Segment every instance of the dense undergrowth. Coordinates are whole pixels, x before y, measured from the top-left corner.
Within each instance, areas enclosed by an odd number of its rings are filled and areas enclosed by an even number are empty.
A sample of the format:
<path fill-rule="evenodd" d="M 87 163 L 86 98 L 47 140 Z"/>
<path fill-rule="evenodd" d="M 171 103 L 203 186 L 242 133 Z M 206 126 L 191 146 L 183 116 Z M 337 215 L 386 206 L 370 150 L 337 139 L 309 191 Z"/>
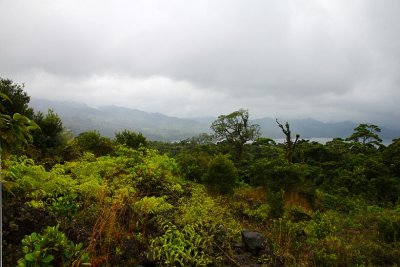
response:
<path fill-rule="evenodd" d="M 3 210 L 2 249 L 4 266 L 281 266 L 400 266 L 400 139 L 395 139 L 387 148 L 381 144 L 378 135 L 368 130 L 369 125 L 361 124 L 347 140 L 335 139 L 325 144 L 290 138 L 289 124 L 278 124 L 287 136 L 286 144 L 277 144 L 270 139 L 259 138 L 250 143 L 245 143 L 246 133 L 238 139 L 228 138 L 216 143 L 206 134 L 176 143 L 147 142 L 143 135 L 128 131 L 117 133 L 114 141 L 94 131 L 86 132 L 73 138 L 64 130 L 60 119 L 53 111 L 34 115 L 27 105 L 28 98 L 22 94 L 22 89 L 8 81 L 1 80 L 1 104 L 0 137 L 2 151 L 1 172 Z M 248 253 L 241 251 L 242 232 L 245 228 L 264 235 L 264 253 Z M 238 122 L 234 116 L 246 114 L 244 109 L 226 116 L 222 116 L 213 124 L 218 131 L 224 120 Z M 22 103 L 19 116 L 12 116 L 15 106 L 10 106 L 11 100 L 17 104 L 19 97 Z M 3 94 L 4 87 L 11 93 L 8 97 Z M 257 127 L 253 127 L 251 134 L 256 136 Z M 28 117 L 35 119 L 38 125 L 32 122 Z"/>
<path fill-rule="evenodd" d="M 329 166 L 335 164 L 346 164 L 340 168 L 335 167 L 335 175 L 328 180 L 324 175 L 330 175 L 321 163 L 285 163 L 283 159 L 263 157 L 243 163 L 240 170 L 250 172 L 242 176 L 252 178 L 248 182 L 238 179 L 237 169 L 226 156 L 201 153 L 195 156 L 204 157 L 207 164 L 202 165 L 201 160 L 188 162 L 189 158 L 176 155 L 177 160 L 149 148 L 132 149 L 121 146 L 116 148 L 112 156 L 95 157 L 91 152 L 85 152 L 79 159 L 54 165 L 49 171 L 26 156 L 12 156 L 4 162 L 3 177 L 4 208 L 7 212 L 3 243 L 5 263 L 15 266 L 17 259 L 20 266 L 46 266 L 46 261 L 56 266 L 62 262 L 67 266 L 87 262 L 94 266 L 131 266 L 140 265 L 191 266 L 238 266 L 233 248 L 234 244 L 240 242 L 240 231 L 245 228 L 260 231 L 267 237 L 274 252 L 284 257 L 286 266 L 393 266 L 400 264 L 400 209 L 398 205 L 398 177 L 393 177 L 388 191 L 382 190 L 375 180 L 383 181 L 383 177 L 367 177 L 370 171 L 381 171 L 390 176 L 387 170 L 369 169 L 373 164 L 365 160 L 357 160 L 361 165 L 353 166 L 347 162 L 324 162 Z M 36 233 L 31 234 L 21 222 L 36 223 Z M 186 179 L 193 171 L 203 176 L 197 182 Z M 66 234 L 50 235 L 48 226 L 56 226 L 59 231 Z M 22 232 L 27 235 L 22 241 L 13 239 L 15 232 Z M 39 249 L 28 240 L 38 238 L 55 240 L 41 240 Z M 36 220 L 30 216 L 36 213 L 53 220 Z M 227 175 L 237 177 L 230 182 L 223 177 Z M 15 204 L 22 211 L 7 209 Z M 267 149 L 280 150 L 279 146 L 274 145 Z M 217 181 L 212 182 L 210 177 L 221 177 Z M 264 263 L 262 258 L 257 258 L 257 263 Z M 205 168 L 201 173 L 195 168 Z M 364 186 L 367 190 L 355 189 Z M 267 267 L 268 259 L 264 260 Z"/>

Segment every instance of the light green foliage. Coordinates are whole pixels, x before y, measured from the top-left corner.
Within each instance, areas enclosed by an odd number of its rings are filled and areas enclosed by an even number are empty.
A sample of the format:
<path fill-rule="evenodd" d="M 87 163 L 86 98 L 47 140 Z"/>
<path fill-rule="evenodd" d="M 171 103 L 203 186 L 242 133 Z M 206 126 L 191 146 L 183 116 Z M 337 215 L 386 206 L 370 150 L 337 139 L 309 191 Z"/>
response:
<path fill-rule="evenodd" d="M 158 237 L 151 241 L 149 256 L 158 261 L 163 266 L 206 266 L 213 262 L 209 254 L 211 250 L 212 245 L 210 236 L 200 235 L 201 231 L 201 225 L 197 224 L 191 224 L 185 225 L 180 231 L 175 225 L 169 224 L 164 225 L 165 232 L 163 236 Z"/>
<path fill-rule="evenodd" d="M 387 148 L 368 145 L 369 139 L 360 142 L 347 142 L 341 139 L 335 139 L 325 145 L 299 140 L 290 165 L 285 155 L 285 147 L 268 139 L 260 139 L 252 144 L 244 145 L 247 152 L 236 165 L 230 160 L 238 154 L 226 140 L 216 145 L 206 141 L 187 140 L 172 144 L 157 144 L 166 154 L 141 146 L 135 150 L 125 145 L 106 146 L 98 132 L 88 132 L 76 138 L 61 155 L 73 155 L 60 161 L 64 163 L 43 167 L 43 161 L 35 161 L 25 156 L 12 156 L 5 161 L 2 182 L 6 213 L 13 216 L 5 226 L 5 234 L 12 235 L 14 229 L 25 229 L 20 222 L 26 213 L 55 219 L 72 238 L 84 241 L 93 266 L 133 266 L 151 264 L 166 266 L 217 266 L 250 265 L 255 262 L 272 264 L 276 256 L 267 254 L 245 259 L 232 246 L 240 241 L 240 230 L 247 229 L 262 232 L 272 246 L 273 254 L 284 257 L 286 266 L 400 266 L 400 210 L 398 206 L 400 187 L 398 165 L 399 145 L 397 140 Z M 82 259 L 83 245 L 72 244 L 59 230 L 53 227 L 42 234 L 33 233 L 25 238 L 20 266 L 74 266 Z M 232 117 L 237 126 L 244 122 L 238 117 Z M 170 158 L 167 154 L 175 156 L 177 160 Z M 57 254 L 69 250 L 66 254 Z"/>
<path fill-rule="evenodd" d="M 24 256 L 18 262 L 18 266 L 22 267 L 56 266 L 78 266 L 83 263 L 87 263 L 89 260 L 89 255 L 82 250 L 83 246 L 81 243 L 75 244 L 66 237 L 65 234 L 60 231 L 58 226 L 53 227 L 47 227 L 42 234 L 33 233 L 22 240 Z"/>
<path fill-rule="evenodd" d="M 242 227 L 233 215 L 224 198 L 213 198 L 208 195 L 204 187 L 200 185 L 194 185 L 190 188 L 186 189 L 192 192 L 191 198 L 183 198 L 180 202 L 175 217 L 176 225 L 181 228 L 187 225 L 194 225 L 201 226 L 196 233 L 204 239 L 210 239 L 213 243 L 211 252 L 215 262 L 217 258 L 224 258 L 223 250 L 229 251 L 231 248 L 232 240 L 239 241 L 240 233 Z"/>
<path fill-rule="evenodd" d="M 148 197 L 146 196 L 135 203 L 135 209 L 145 214 L 152 214 L 150 215 L 159 214 L 173 209 L 173 206 L 167 202 L 166 203 L 165 197 Z"/>
<path fill-rule="evenodd" d="M 270 214 L 271 209 L 270 205 L 265 203 L 266 204 L 261 204 L 261 205 L 255 208 L 251 208 L 249 207 L 243 210 L 243 213 L 249 217 L 254 219 L 259 222 L 263 222 L 267 219 Z"/>
<path fill-rule="evenodd" d="M 131 174 L 136 183 L 136 185 L 141 192 L 146 195 L 179 194 L 183 192 L 181 187 L 178 185 L 180 181 L 178 177 L 174 174 L 177 174 L 179 169 L 175 161 L 167 156 L 165 155 L 159 155 L 156 151 L 152 150 L 146 150 L 146 157 L 144 157 L 141 163 L 134 166 L 129 170 Z"/>
<path fill-rule="evenodd" d="M 74 187 L 76 182 L 67 176 L 60 175 L 47 172 L 41 165 L 35 165 L 34 161 L 24 156 L 17 158 L 12 158 L 5 163 L 10 166 L 4 173 L 5 184 L 7 182 L 8 193 L 27 199 L 35 199 L 42 198 L 51 195 L 67 194 L 69 189 Z"/>
<path fill-rule="evenodd" d="M 27 144 L 33 140 L 32 138 L 31 131 L 39 128 L 37 124 L 33 121 L 26 117 L 18 113 L 15 113 L 11 115 L 3 114 L 0 113 L 1 120 L 0 121 L 0 144 L 1 152 L 2 156 L 5 156 L 16 148 Z"/>
<path fill-rule="evenodd" d="M 208 196 L 203 186 L 197 185 L 191 189 L 192 193 L 191 197 L 188 199 L 182 199 L 179 208 L 179 221 L 182 225 L 189 224 L 196 222 L 206 222 L 210 220 L 222 221 L 224 215 L 218 211 L 222 211 L 210 196 Z"/>

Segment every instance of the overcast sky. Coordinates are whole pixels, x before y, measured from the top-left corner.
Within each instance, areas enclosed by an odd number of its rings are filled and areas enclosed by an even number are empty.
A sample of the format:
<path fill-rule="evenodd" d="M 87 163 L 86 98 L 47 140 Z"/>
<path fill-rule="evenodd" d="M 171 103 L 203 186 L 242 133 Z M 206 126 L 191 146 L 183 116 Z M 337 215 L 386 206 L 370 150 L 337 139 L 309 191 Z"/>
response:
<path fill-rule="evenodd" d="M 25 83 L 28 94 L 39 98 L 80 101 L 93 106 L 106 105 L 117 105 L 182 117 L 228 114 L 239 108 L 248 108 L 252 117 L 315 118 L 324 121 L 352 120 L 385 124 L 400 124 L 400 0 L 291 0 L 254 0 L 250 1 L 220 0 L 143 1 L 63 0 L 32 1 L 24 0 L 0 0 L 0 77 Z"/>

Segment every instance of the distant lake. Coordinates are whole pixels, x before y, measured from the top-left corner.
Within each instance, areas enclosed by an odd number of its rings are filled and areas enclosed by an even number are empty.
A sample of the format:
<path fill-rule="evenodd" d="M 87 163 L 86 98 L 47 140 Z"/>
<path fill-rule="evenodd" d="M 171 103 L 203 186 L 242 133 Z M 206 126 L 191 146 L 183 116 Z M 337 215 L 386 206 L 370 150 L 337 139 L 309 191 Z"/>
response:
<path fill-rule="evenodd" d="M 306 140 L 310 140 L 310 142 L 317 142 L 323 144 L 327 144 L 325 143 L 333 140 L 333 138 L 327 138 L 317 137 L 313 137 L 311 138 L 303 138 Z M 392 142 L 392 140 L 390 139 L 383 139 L 382 143 L 386 146 L 390 145 Z M 276 142 L 279 143 L 283 143 L 287 140 L 283 138 L 279 138 L 277 139 L 272 139 Z"/>
<path fill-rule="evenodd" d="M 315 137 L 311 138 L 303 138 L 306 140 L 310 140 L 310 142 L 317 142 L 323 144 L 325 144 L 327 142 L 332 141 L 333 138 L 322 138 Z M 272 139 L 276 142 L 279 143 L 283 143 L 287 140 L 284 138 L 279 138 L 277 139 Z"/>

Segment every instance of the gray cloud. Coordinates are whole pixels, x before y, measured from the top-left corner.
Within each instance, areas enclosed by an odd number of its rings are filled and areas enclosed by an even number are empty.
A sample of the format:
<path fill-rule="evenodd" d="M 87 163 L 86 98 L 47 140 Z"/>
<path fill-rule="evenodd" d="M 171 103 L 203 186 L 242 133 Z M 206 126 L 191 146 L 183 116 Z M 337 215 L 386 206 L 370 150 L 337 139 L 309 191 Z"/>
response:
<path fill-rule="evenodd" d="M 323 120 L 357 120 L 396 124 L 400 116 L 396 101 L 400 96 L 400 22 L 398 18 L 400 2 L 396 0 L 376 1 L 359 0 L 351 1 L 307 0 L 235 1 L 231 0 L 209 1 L 104 1 L 41 1 L 1 0 L 0 7 L 4 12 L 0 18 L 0 75 L 26 84 L 29 94 L 39 97 L 84 101 L 92 105 L 114 104 L 182 116 L 218 115 L 242 107 L 247 107 L 254 116 L 311 117 Z"/>

